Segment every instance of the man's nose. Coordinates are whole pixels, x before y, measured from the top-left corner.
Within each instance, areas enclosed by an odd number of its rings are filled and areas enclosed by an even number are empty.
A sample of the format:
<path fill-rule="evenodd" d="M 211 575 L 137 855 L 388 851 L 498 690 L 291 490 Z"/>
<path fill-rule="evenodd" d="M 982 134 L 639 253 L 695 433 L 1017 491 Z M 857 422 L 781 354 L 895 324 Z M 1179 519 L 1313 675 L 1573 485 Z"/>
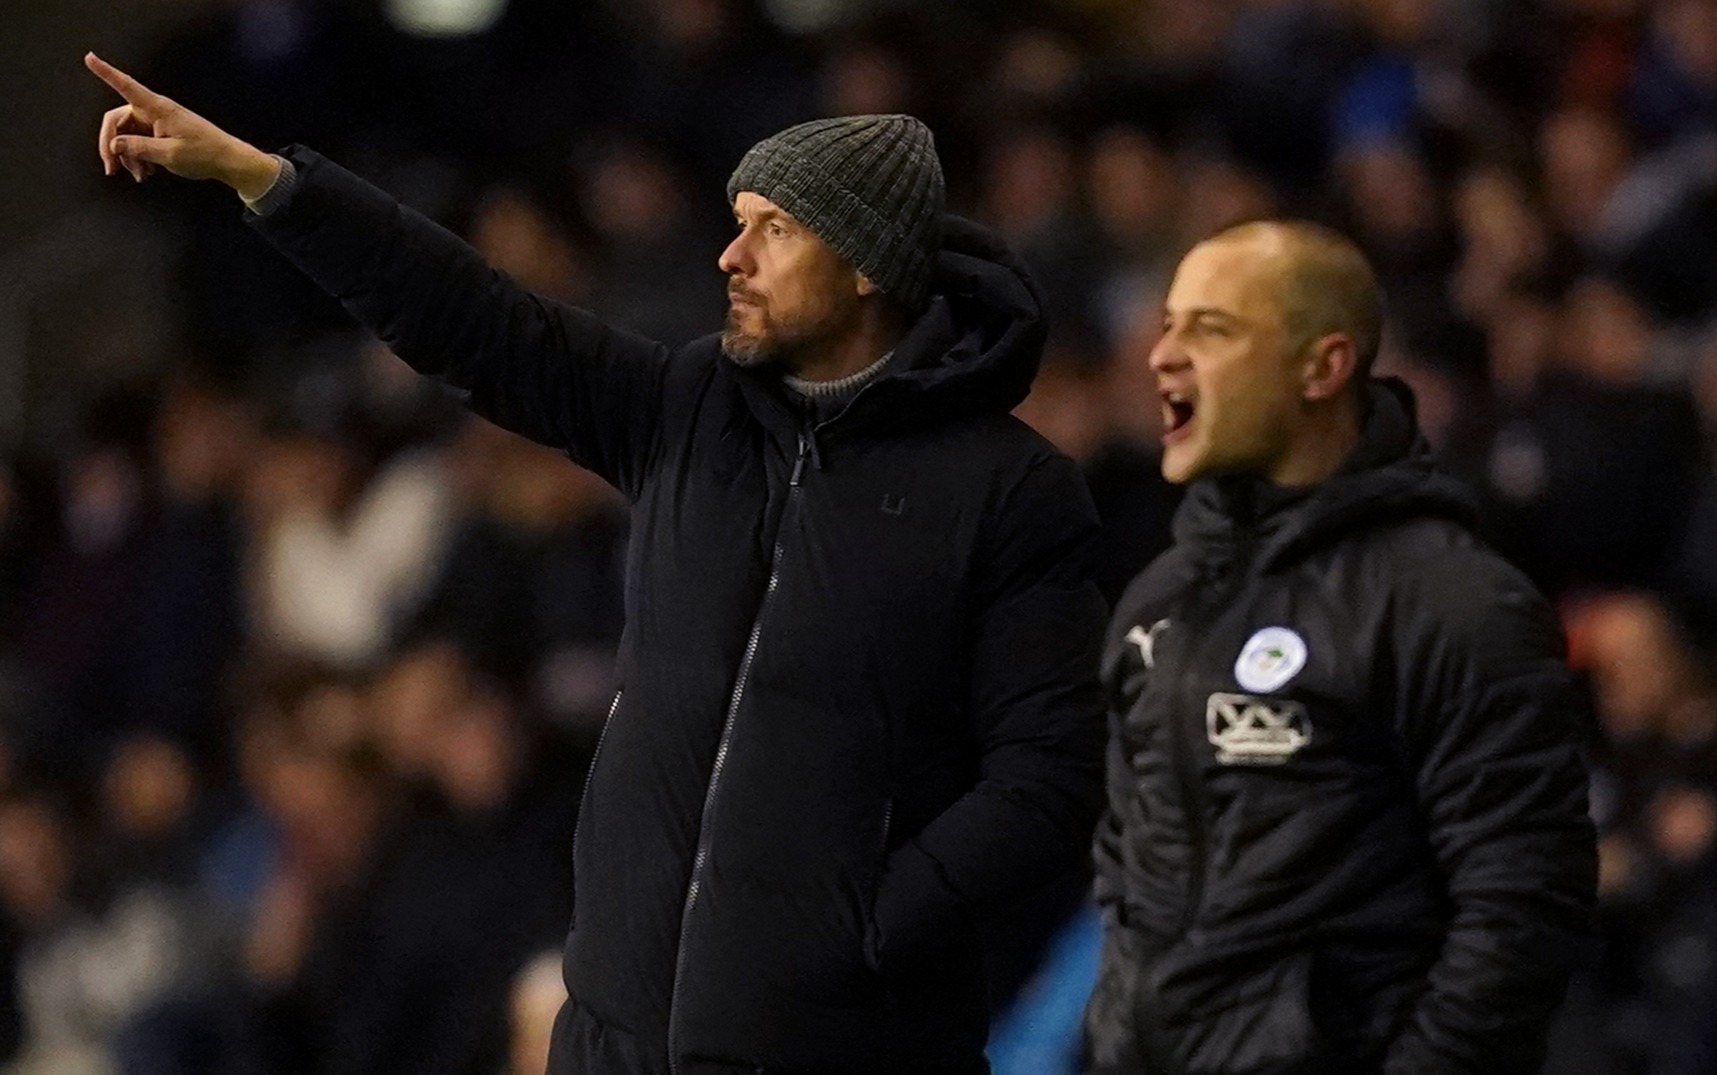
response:
<path fill-rule="evenodd" d="M 742 233 L 734 238 L 723 251 L 718 259 L 718 267 L 727 275 L 750 275 L 751 263 L 746 236 Z"/>
<path fill-rule="evenodd" d="M 1164 332 L 1149 352 L 1148 363 L 1153 372 L 1162 373 L 1177 370 L 1184 367 L 1189 361 L 1184 350 L 1179 344 L 1172 332 Z"/>

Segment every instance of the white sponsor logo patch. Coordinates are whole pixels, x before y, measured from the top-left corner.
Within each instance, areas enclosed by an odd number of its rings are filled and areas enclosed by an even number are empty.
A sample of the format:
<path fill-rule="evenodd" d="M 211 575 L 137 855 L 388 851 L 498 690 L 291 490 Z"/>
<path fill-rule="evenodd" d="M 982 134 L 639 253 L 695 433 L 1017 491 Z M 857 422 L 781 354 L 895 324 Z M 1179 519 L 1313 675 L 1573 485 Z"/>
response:
<path fill-rule="evenodd" d="M 1267 693 L 1279 690 L 1304 668 L 1307 658 L 1307 644 L 1296 632 L 1284 627 L 1267 627 L 1256 632 L 1245 644 L 1236 662 L 1234 672 L 1237 683 L 1247 691 Z"/>
<path fill-rule="evenodd" d="M 1146 669 L 1154 669 L 1154 646 L 1158 637 L 1169 625 L 1168 619 L 1160 619 L 1151 625 L 1149 629 L 1137 625 L 1131 628 L 1125 637 L 1127 641 L 1135 645 L 1139 651 Z"/>
<path fill-rule="evenodd" d="M 1219 692 L 1210 696 L 1207 705 L 1207 736 L 1217 750 L 1217 762 L 1228 765 L 1281 765 L 1312 741 L 1312 727 L 1305 705 L 1289 700 Z"/>

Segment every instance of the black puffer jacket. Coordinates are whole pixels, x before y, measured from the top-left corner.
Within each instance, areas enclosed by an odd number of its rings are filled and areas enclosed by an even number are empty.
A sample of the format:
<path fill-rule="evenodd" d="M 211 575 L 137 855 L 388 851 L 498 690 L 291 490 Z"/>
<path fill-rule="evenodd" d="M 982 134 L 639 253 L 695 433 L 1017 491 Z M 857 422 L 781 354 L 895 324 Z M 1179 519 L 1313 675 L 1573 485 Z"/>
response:
<path fill-rule="evenodd" d="M 589 780 L 574 852 L 577 896 L 565 964 L 573 998 L 558 1026 L 551 1069 L 561 1073 L 982 1071 L 987 1006 L 973 926 L 987 906 L 1077 865 L 1101 804 L 1102 705 L 1095 677 L 1104 611 L 1085 567 L 1096 519 L 1073 465 L 1007 413 L 1030 385 L 1043 339 L 1037 296 L 1019 264 L 974 227 L 951 223 L 932 305 L 900 344 L 889 375 L 865 388 L 840 416 L 811 429 L 768 372 L 743 372 L 721 358 L 713 336 L 673 352 L 521 291 L 448 234 L 311 152 L 293 149 L 301 183 L 291 202 L 255 225 L 415 367 L 462 389 L 477 412 L 566 452 L 616 485 L 634 505 L 618 695 Z"/>
<path fill-rule="evenodd" d="M 1086 1016 L 1095 1070 L 1170 1075 L 1359 1073 L 1525 1075 L 1538 1071 L 1544 1036 L 1595 898 L 1594 834 L 1586 816 L 1586 773 L 1577 749 L 1578 709 L 1553 612 L 1524 579 L 1471 536 L 1467 495 L 1431 466 L 1404 387 L 1375 383 L 1361 445 L 1342 473 L 1300 495 L 1247 478 L 1196 483 L 1176 520 L 1176 544 L 1126 592 L 1112 626 L 1104 672 L 1111 695 L 1110 808 L 1098 830 L 1099 895 L 1110 918 L 1101 977 Z"/>

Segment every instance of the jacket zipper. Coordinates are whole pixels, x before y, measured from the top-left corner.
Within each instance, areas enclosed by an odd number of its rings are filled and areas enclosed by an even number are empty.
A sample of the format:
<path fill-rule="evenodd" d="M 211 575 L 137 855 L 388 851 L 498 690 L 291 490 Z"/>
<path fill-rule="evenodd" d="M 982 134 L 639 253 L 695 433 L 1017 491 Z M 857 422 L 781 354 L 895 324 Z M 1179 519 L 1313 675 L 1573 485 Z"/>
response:
<path fill-rule="evenodd" d="M 576 819 L 573 836 L 573 848 L 576 849 L 584 818 L 583 804 L 587 804 L 589 799 L 589 790 L 602 750 L 620 703 L 624 691 L 623 687 L 617 689 L 610 704 L 587 770 L 586 779 L 581 795 L 581 806 Z"/>
<path fill-rule="evenodd" d="M 1186 719 L 1173 720 L 1179 763 L 1177 767 L 1192 859 L 1185 907 L 1179 933 L 1183 936 L 1191 930 L 1199 917 L 1206 888 L 1209 868 L 1208 803 L 1204 778 L 1205 759 L 1200 748 L 1204 738 L 1194 736 Z M 1200 622 L 1244 589 L 1251 564 L 1252 538 L 1249 530 L 1242 530 L 1228 582 L 1202 600 Z M 1201 728 L 1208 718 L 1203 709 L 1208 706 L 1208 697 L 1201 702 L 1196 696 L 1192 700 Z"/>
<path fill-rule="evenodd" d="M 872 880 L 864 913 L 863 932 L 864 958 L 872 970 L 878 973 L 882 971 L 882 957 L 879 930 L 876 921 L 876 905 L 880 890 L 882 876 L 886 870 L 895 800 L 891 797 L 885 800 L 881 824 L 876 873 Z"/>
<path fill-rule="evenodd" d="M 682 911 L 682 922 L 670 1001 L 668 1054 L 670 1073 L 679 1075 L 676 1019 L 687 960 L 689 929 L 701 887 L 702 873 L 708 857 L 710 842 L 708 823 L 750 673 L 759 645 L 763 623 L 779 583 L 782 546 L 778 539 L 774 544 L 766 590 L 753 622 L 731 695 L 705 795 L 691 874 Z M 806 461 L 811 452 L 810 436 L 800 433 L 797 454 L 790 479 L 790 503 L 797 497 Z"/>
<path fill-rule="evenodd" d="M 1205 825 L 1206 799 L 1202 788 L 1201 760 L 1187 719 L 1172 719 L 1171 724 L 1177 761 L 1176 767 L 1183 811 L 1186 822 L 1190 856 L 1187 893 L 1179 934 L 1184 935 L 1195 923 L 1202 903 L 1207 869 L 1208 843 Z"/>

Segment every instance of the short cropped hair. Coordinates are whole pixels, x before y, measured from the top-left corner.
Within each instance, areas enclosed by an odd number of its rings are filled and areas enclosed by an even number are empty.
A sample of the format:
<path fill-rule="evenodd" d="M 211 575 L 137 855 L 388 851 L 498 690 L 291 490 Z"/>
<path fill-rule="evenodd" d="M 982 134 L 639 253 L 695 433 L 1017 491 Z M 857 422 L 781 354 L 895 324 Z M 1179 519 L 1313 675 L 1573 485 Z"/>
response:
<path fill-rule="evenodd" d="M 1280 304 L 1291 347 L 1298 351 L 1325 334 L 1341 333 L 1352 339 L 1357 361 L 1356 382 L 1369 376 L 1380 348 L 1383 319 L 1383 301 L 1380 285 L 1365 255 L 1351 239 L 1328 227 L 1305 220 L 1273 219 L 1240 223 L 1215 234 L 1208 242 L 1270 239 L 1280 243 L 1286 270 L 1281 281 Z"/>

